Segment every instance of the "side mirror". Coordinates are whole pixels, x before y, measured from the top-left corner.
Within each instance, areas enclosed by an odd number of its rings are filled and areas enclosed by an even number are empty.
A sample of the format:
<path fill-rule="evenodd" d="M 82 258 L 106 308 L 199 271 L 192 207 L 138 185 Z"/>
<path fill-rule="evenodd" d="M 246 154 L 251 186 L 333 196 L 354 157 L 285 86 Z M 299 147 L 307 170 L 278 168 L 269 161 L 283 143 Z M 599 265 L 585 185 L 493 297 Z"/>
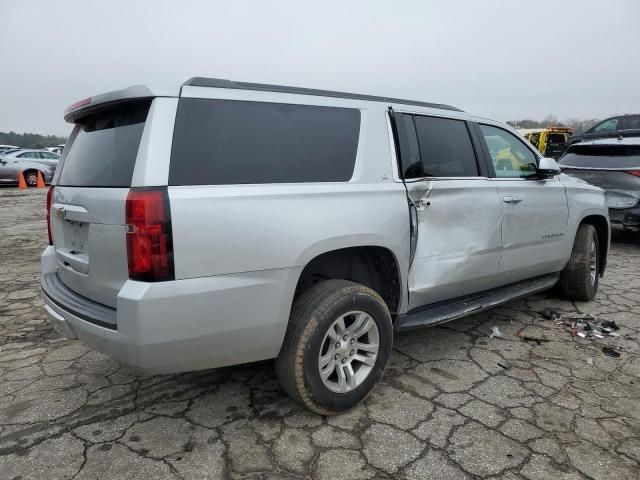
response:
<path fill-rule="evenodd" d="M 544 178 L 552 177 L 560 174 L 561 170 L 558 164 L 554 158 L 544 157 L 539 160 L 539 163 L 537 169 L 537 173 L 539 177 Z"/>

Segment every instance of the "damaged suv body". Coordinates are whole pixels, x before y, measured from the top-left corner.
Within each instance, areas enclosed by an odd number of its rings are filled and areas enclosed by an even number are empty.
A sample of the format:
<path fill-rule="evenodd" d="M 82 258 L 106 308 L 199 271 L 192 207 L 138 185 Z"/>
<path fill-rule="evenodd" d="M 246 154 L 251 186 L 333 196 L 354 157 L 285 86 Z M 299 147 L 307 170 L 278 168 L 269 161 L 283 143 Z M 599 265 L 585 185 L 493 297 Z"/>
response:
<path fill-rule="evenodd" d="M 65 118 L 75 125 L 48 195 L 49 245 L 42 256 L 42 286 L 46 312 L 55 328 L 69 338 L 78 338 L 119 361 L 153 373 L 188 371 L 274 358 L 283 389 L 313 411 L 335 414 L 360 402 L 381 377 L 391 351 L 394 332 L 443 323 L 559 284 L 568 297 L 587 301 L 593 297 L 606 264 L 610 227 L 602 189 L 561 174 L 555 161 L 543 157 L 506 125 L 470 115 L 445 105 L 325 91 L 193 77 L 178 89 L 137 86 L 80 101 L 68 110 Z M 489 144 L 500 144 L 510 160 L 499 162 Z"/>

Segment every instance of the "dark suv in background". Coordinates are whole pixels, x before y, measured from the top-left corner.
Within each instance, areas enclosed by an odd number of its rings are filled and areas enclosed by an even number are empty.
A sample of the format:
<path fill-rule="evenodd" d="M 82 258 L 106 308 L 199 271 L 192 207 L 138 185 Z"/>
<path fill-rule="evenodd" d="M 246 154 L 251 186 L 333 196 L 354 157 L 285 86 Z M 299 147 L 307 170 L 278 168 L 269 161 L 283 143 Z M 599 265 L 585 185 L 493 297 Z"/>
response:
<path fill-rule="evenodd" d="M 584 141 L 569 147 L 563 156 L 558 160 L 563 173 L 579 178 L 589 183 L 600 187 L 605 191 L 611 224 L 633 231 L 640 232 L 640 136 L 625 138 L 607 138 Z"/>
<path fill-rule="evenodd" d="M 626 114 L 628 115 L 617 116 L 608 118 L 602 121 L 583 133 L 579 134 L 575 134 L 569 138 L 567 146 L 587 140 L 617 136 L 621 136 L 625 137 L 632 136 L 640 136 L 640 114 Z"/>

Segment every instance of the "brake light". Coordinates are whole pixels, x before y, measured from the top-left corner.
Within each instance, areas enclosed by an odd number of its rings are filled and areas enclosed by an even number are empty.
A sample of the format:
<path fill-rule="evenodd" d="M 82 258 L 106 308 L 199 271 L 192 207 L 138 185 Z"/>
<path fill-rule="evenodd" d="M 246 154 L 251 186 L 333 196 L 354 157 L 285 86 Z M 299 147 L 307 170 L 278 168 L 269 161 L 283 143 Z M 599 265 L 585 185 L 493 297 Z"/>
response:
<path fill-rule="evenodd" d="M 640 177 L 640 170 L 630 170 L 632 171 L 627 171 L 627 173 L 631 174 L 637 177 Z"/>
<path fill-rule="evenodd" d="M 47 192 L 46 201 L 46 219 L 47 223 L 48 239 L 49 245 L 53 245 L 52 239 L 51 226 L 51 213 L 52 201 L 54 190 L 54 186 L 50 186 Z"/>
<path fill-rule="evenodd" d="M 154 282 L 171 280 L 175 279 L 170 209 L 168 194 L 166 188 L 143 188 L 141 189 L 131 189 L 126 199 L 126 234 L 129 277 L 134 280 Z"/>
<path fill-rule="evenodd" d="M 88 98 L 83 99 L 76 102 L 71 105 L 65 110 L 65 114 L 70 112 L 83 106 L 85 106 L 91 103 L 92 98 L 88 96 Z"/>

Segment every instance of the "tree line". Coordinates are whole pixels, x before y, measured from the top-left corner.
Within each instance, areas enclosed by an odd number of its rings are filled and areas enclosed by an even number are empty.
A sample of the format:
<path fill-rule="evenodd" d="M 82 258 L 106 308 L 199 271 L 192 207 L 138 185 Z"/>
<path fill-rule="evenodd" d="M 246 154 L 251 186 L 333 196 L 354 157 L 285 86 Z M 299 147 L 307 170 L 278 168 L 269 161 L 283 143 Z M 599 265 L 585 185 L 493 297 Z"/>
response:
<path fill-rule="evenodd" d="M 23 148 L 43 149 L 41 148 L 51 147 L 66 143 L 67 139 L 66 137 L 62 137 L 51 135 L 43 135 L 31 133 L 18 134 L 20 133 L 10 132 L 0 132 L 0 145 L 14 145 Z"/>
<path fill-rule="evenodd" d="M 30 133 L 0 132 L 0 145 L 15 145 L 22 148 L 31 148 L 38 149 L 55 146 L 66 143 L 68 138 L 51 135 L 43 135 Z M 549 115 L 540 121 L 530 119 L 514 120 L 507 121 L 508 124 L 517 129 L 536 128 L 543 128 L 551 126 L 559 126 L 570 127 L 574 129 L 574 133 L 581 133 L 587 130 L 600 121 L 600 119 L 588 119 L 584 120 L 572 118 L 561 121 L 553 115 Z"/>
<path fill-rule="evenodd" d="M 561 121 L 556 117 L 552 115 L 548 115 L 543 120 L 539 121 L 528 119 L 507 121 L 508 124 L 517 129 L 542 128 L 553 126 L 568 127 L 572 128 L 576 134 L 582 133 L 598 123 L 601 119 L 584 119 L 586 120 L 572 118 Z"/>

